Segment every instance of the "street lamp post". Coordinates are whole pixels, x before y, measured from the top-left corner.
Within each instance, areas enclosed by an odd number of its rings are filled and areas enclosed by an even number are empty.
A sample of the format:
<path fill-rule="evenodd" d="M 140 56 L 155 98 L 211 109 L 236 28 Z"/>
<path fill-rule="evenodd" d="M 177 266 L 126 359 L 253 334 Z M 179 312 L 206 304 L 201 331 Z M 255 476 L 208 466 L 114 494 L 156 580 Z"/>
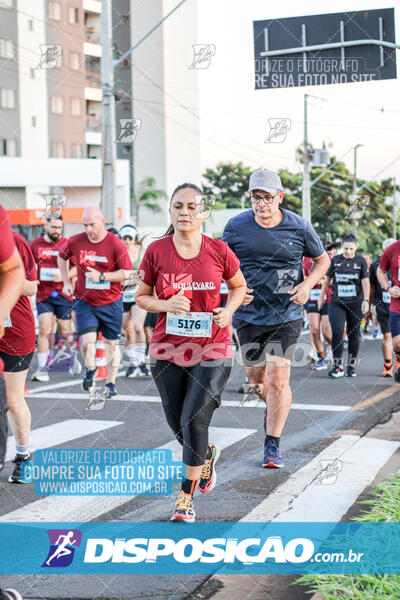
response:
<path fill-rule="evenodd" d="M 353 188 L 353 195 L 356 196 L 357 192 L 357 178 L 356 174 L 357 170 L 357 150 L 358 148 L 363 146 L 363 144 L 357 144 L 354 148 L 354 165 Z M 354 198 L 355 205 L 353 209 L 353 219 L 352 232 L 355 237 L 357 233 L 357 205 L 356 198 Z"/>

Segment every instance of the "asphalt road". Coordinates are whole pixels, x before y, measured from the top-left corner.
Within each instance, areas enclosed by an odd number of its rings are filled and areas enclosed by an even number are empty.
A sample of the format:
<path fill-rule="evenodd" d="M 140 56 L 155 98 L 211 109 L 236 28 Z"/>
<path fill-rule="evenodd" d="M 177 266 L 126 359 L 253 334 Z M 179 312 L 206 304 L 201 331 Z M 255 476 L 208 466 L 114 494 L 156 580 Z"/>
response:
<path fill-rule="evenodd" d="M 334 440 L 345 434 L 363 435 L 376 424 L 388 419 L 397 406 L 399 386 L 393 387 L 394 381 L 380 378 L 382 367 L 379 341 L 364 341 L 361 345 L 357 378 L 329 379 L 326 371 L 316 372 L 307 365 L 293 367 L 291 379 L 294 407 L 289 416 L 280 444 L 286 468 L 279 470 L 262 469 L 263 445 L 263 406 L 240 406 L 241 395 L 236 392 L 243 380 L 243 372 L 239 364 L 235 365 L 223 395 L 223 406 L 216 411 L 212 423 L 212 434 L 222 440 L 223 451 L 218 466 L 218 484 L 211 494 L 196 496 L 195 504 L 197 521 L 236 521 L 243 518 L 297 471 L 306 465 Z M 28 382 L 28 401 L 32 414 L 32 430 L 39 430 L 38 439 L 52 447 L 73 448 L 150 448 L 163 446 L 173 439 L 165 420 L 156 389 L 151 379 L 126 379 L 123 375 L 117 379 L 118 390 L 124 399 L 107 400 L 102 411 L 86 410 L 87 396 L 81 391 L 80 378 L 63 373 L 52 374 L 50 385 Z M 29 599 L 143 598 L 176 600 L 211 597 L 214 590 L 207 587 L 208 576 L 141 576 L 106 576 L 14 575 L 0 578 L 0 586 L 13 585 Z M 170 518 L 176 491 L 172 497 L 144 497 L 126 498 L 118 505 L 106 501 L 73 507 L 68 498 L 59 498 L 57 506 L 61 520 L 90 521 L 166 521 Z M 46 520 L 41 498 L 35 495 L 32 485 L 11 485 L 6 482 L 12 466 L 9 461 L 0 476 L 0 520 Z M 287 577 L 281 577 L 283 596 L 275 595 L 269 600 L 291 599 Z M 311 515 L 305 515 L 305 521 L 314 519 Z M 306 343 L 307 334 L 300 339 Z"/>

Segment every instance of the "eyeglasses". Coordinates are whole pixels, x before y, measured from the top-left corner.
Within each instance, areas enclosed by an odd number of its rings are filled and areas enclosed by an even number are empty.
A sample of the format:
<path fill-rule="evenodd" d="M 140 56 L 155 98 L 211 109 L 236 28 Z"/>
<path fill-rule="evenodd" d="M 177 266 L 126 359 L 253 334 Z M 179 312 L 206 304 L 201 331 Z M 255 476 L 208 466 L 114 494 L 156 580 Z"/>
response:
<path fill-rule="evenodd" d="M 266 202 L 271 202 L 275 199 L 278 194 L 279 196 L 279 192 L 278 192 L 274 195 L 260 196 L 256 194 L 252 195 L 251 194 L 251 198 L 255 203 L 259 204 L 262 201 Z"/>

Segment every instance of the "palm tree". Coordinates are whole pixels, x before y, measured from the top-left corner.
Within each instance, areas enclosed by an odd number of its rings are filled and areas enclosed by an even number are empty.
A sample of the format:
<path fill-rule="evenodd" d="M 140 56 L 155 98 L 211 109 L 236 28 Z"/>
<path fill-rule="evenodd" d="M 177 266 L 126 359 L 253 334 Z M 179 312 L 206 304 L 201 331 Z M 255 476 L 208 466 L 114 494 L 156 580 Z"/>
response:
<path fill-rule="evenodd" d="M 135 226 L 139 228 L 139 215 L 141 207 L 145 207 L 156 213 L 163 212 L 158 200 L 167 198 L 167 194 L 162 190 L 155 187 L 156 181 L 154 177 L 147 177 L 140 182 L 138 188 L 138 193 L 133 195 L 133 211 Z"/>

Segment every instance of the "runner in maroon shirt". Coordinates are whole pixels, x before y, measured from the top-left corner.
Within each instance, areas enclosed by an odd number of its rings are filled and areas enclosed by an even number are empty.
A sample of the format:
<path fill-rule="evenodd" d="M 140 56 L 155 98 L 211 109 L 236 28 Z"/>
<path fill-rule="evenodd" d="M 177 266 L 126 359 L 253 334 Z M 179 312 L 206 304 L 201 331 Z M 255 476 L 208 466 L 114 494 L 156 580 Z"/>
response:
<path fill-rule="evenodd" d="M 198 482 L 200 491 L 209 493 L 216 483 L 215 463 L 221 453 L 217 446 L 208 443 L 208 429 L 214 410 L 220 405 L 222 392 L 231 371 L 232 347 L 228 326 L 234 312 L 244 299 L 246 287 L 244 278 L 239 267 L 239 261 L 226 243 L 201 234 L 201 225 L 207 217 L 202 190 L 193 184 L 182 184 L 173 193 L 169 210 L 172 224 L 165 237 L 150 244 L 145 253 L 139 271 L 142 280 L 135 298 L 138 305 L 147 311 L 160 312 L 150 345 L 150 353 L 153 359 L 151 371 L 160 394 L 167 422 L 183 447 L 183 461 L 186 466 L 186 473 L 171 521 L 194 522 L 193 494 Z M 222 280 L 226 281 L 229 291 L 229 296 L 225 307 L 221 307 L 220 288 Z M 155 289 L 157 297 L 152 296 Z"/>
<path fill-rule="evenodd" d="M 115 235 L 106 231 L 103 216 L 99 207 L 90 207 L 84 210 L 83 221 L 85 232 L 72 236 L 59 252 L 58 263 L 63 280 L 63 294 L 67 296 L 73 293 L 68 273 L 69 261 L 74 258 L 77 268 L 77 278 L 74 307 L 77 321 L 78 333 L 81 337 L 81 351 L 87 367 L 82 385 L 85 391 L 90 391 L 95 385 L 94 378 L 97 371 L 95 364 L 95 344 L 98 332 L 102 333 L 106 345 L 108 372 L 106 385 L 108 396 L 116 396 L 115 380 L 120 359 L 119 342 L 123 315 L 122 284 L 132 272 L 132 265 L 124 243 Z"/>
<path fill-rule="evenodd" d="M 5 209 L 0 204 L 0 339 L 4 333 L 3 323 L 17 301 L 21 292 L 24 281 L 24 271 L 21 259 L 15 245 Z M 7 408 L 4 381 L 1 377 L 0 388 L 0 472 L 4 466 L 7 437 Z M 3 591 L 4 597 L 15 598 L 23 597 L 15 590 L 9 588 Z"/>
<path fill-rule="evenodd" d="M 0 356 L 4 362 L 4 376 L 9 414 L 9 419 L 16 443 L 17 456 L 14 460 L 14 469 L 8 480 L 11 483 L 28 483 L 30 478 L 25 478 L 21 465 L 30 461 L 31 457 L 29 442 L 31 423 L 31 414 L 24 397 L 24 389 L 26 378 L 36 345 L 35 324 L 32 306 L 28 296 L 35 296 L 37 289 L 37 275 L 34 257 L 26 240 L 17 233 L 13 232 L 14 241 L 23 263 L 25 272 L 25 276 L 22 293 L 7 319 L 4 335 L 0 341 Z"/>
<path fill-rule="evenodd" d="M 377 271 L 377 279 L 384 291 L 389 293 L 391 297 L 389 317 L 390 328 L 392 337 L 396 366 L 395 364 L 394 378 L 397 383 L 400 383 L 400 240 L 388 246 L 382 255 Z M 390 283 L 386 273 L 390 271 L 391 277 Z"/>
<path fill-rule="evenodd" d="M 71 315 L 73 296 L 65 296 L 62 291 L 63 285 L 60 271 L 57 262 L 60 249 L 65 245 L 68 239 L 62 236 L 62 216 L 54 213 L 45 220 L 45 234 L 31 242 L 31 249 L 37 266 L 39 282 L 36 298 L 36 303 L 39 325 L 38 348 L 37 356 L 38 360 L 38 368 L 31 379 L 43 382 L 49 382 L 49 377 L 46 367 L 49 351 L 49 337 L 52 332 L 54 315 L 56 316 L 58 326 L 57 331 L 67 338 L 70 333 L 70 342 L 72 342 Z M 80 372 L 78 365 L 80 366 L 79 361 L 74 361 L 75 370 L 71 374 Z M 70 278 L 74 276 L 76 268 L 72 267 L 69 274 Z"/>

